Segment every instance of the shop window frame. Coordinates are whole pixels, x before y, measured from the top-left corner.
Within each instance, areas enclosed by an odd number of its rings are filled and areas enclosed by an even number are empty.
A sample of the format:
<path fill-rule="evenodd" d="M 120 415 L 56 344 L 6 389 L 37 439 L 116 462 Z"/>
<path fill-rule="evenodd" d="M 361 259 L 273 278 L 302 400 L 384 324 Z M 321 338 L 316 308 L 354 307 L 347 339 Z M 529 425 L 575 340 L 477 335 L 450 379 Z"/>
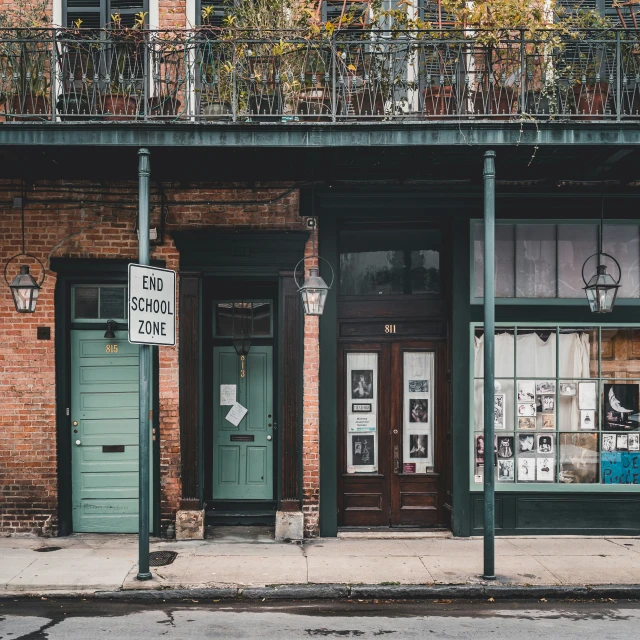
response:
<path fill-rule="evenodd" d="M 555 482 L 517 482 L 517 467 L 515 469 L 516 481 L 507 483 L 495 483 L 495 493 L 640 493 L 640 484 L 635 485 L 631 484 L 619 485 L 602 483 L 601 474 L 601 453 L 602 433 L 608 433 L 602 429 L 603 404 L 601 401 L 604 384 L 614 380 L 614 376 L 603 375 L 602 366 L 602 331 L 616 329 L 640 329 L 640 325 L 635 323 L 532 322 L 495 322 L 496 333 L 501 329 L 520 329 L 528 331 L 543 329 L 556 330 L 556 337 L 563 328 L 578 329 L 595 329 L 598 333 L 598 376 L 587 380 L 597 382 L 598 404 L 598 430 L 561 431 L 558 427 L 557 391 L 556 392 L 556 430 L 548 434 L 555 434 L 555 461 L 556 465 Z M 559 437 L 560 433 L 596 433 L 598 446 L 598 482 L 580 484 L 562 483 L 558 482 L 559 462 Z M 474 381 L 483 379 L 474 375 L 475 354 L 474 349 L 474 339 L 477 329 L 483 329 L 484 322 L 471 322 L 469 332 L 469 410 L 468 431 L 469 453 L 467 462 L 469 471 L 469 491 L 474 494 L 483 494 L 483 483 L 475 483 L 475 436 L 484 432 L 475 428 Z M 559 358 L 560 350 L 556 348 L 555 376 L 544 376 L 555 381 L 557 389 L 560 381 L 570 379 L 560 376 Z M 514 348 L 514 370 L 511 378 L 514 382 L 514 392 L 517 379 L 517 348 Z M 519 431 L 514 423 L 513 435 L 515 448 Z M 640 385 L 640 378 L 615 378 L 621 381 L 634 380 Z M 487 455 L 488 449 L 485 443 L 485 470 L 487 467 Z M 510 435 L 512 431 L 504 429 L 504 433 Z M 502 430 L 498 430 L 495 434 L 499 436 Z M 518 458 L 514 453 L 514 462 Z"/>
<path fill-rule="evenodd" d="M 555 275 L 556 297 L 495 297 L 495 304 L 509 306 L 587 306 L 586 296 L 575 298 L 558 297 L 559 256 L 558 225 L 589 225 L 596 226 L 599 231 L 599 219 L 511 219 L 498 219 L 495 225 L 552 225 L 556 227 L 556 256 Z M 470 220 L 469 263 L 470 281 L 469 292 L 471 305 L 484 305 L 484 297 L 476 297 L 475 292 L 475 226 L 484 224 L 483 218 L 475 218 Z M 640 229 L 640 220 L 635 219 L 619 219 L 605 220 L 605 227 L 609 226 L 626 225 L 636 226 Z M 640 306 L 640 296 L 635 298 L 625 298 L 618 295 L 615 302 L 615 306 Z M 517 260 L 514 255 L 514 288 L 516 282 Z M 514 234 L 514 247 L 517 240 L 517 234 Z"/>

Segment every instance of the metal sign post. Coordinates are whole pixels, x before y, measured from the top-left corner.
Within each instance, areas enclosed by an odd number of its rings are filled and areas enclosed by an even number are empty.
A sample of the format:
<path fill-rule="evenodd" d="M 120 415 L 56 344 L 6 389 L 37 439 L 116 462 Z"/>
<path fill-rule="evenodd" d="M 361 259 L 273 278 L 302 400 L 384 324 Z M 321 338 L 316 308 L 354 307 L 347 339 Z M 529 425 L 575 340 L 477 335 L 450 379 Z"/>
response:
<path fill-rule="evenodd" d="M 138 580 L 148 580 L 152 578 L 149 568 L 150 472 L 150 407 L 151 345 L 175 345 L 176 275 L 174 271 L 150 267 L 149 226 L 149 200 L 150 156 L 149 149 L 139 149 L 139 264 L 130 264 L 128 277 L 129 342 L 140 345 L 139 360 L 139 555 Z"/>
<path fill-rule="evenodd" d="M 495 294 L 495 151 L 486 151 L 484 155 L 484 334 L 484 498 L 484 567 L 483 578 L 489 580 L 495 579 L 495 505 L 494 434 L 495 422 L 494 393 Z"/>

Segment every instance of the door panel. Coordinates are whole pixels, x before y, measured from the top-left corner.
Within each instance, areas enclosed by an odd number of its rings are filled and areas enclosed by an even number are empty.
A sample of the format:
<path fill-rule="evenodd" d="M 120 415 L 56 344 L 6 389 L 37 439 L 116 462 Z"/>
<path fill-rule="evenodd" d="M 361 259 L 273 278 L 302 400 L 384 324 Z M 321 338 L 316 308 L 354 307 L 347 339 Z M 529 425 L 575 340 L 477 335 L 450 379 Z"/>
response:
<path fill-rule="evenodd" d="M 341 432 L 341 463 L 339 482 L 339 526 L 442 526 L 445 522 L 442 505 L 444 501 L 440 470 L 446 462 L 446 402 L 444 374 L 446 363 L 444 344 L 437 342 L 412 342 L 398 340 L 379 343 L 344 345 L 339 350 L 339 373 Z M 377 466 L 375 472 L 363 466 L 353 465 L 353 429 L 367 430 L 367 419 L 356 421 L 353 409 L 377 415 Z M 357 387 L 350 362 L 361 361 L 364 355 L 378 353 L 379 366 L 376 371 L 377 392 L 372 399 L 354 400 L 353 386 Z"/>
<path fill-rule="evenodd" d="M 126 332 L 117 332 L 115 340 L 105 340 L 103 331 L 71 331 L 71 396 L 72 496 L 73 530 L 77 532 L 112 532 L 135 533 L 138 529 L 138 397 L 139 346 L 128 344 Z"/>
<path fill-rule="evenodd" d="M 214 412 L 213 499 L 224 500 L 273 500 L 273 425 L 272 346 L 256 346 L 251 348 L 245 359 L 243 368 L 240 358 L 232 347 L 214 347 Z M 226 419 L 231 405 L 220 405 L 220 388 L 222 384 L 236 386 L 236 401 L 249 410 L 237 427 Z"/>

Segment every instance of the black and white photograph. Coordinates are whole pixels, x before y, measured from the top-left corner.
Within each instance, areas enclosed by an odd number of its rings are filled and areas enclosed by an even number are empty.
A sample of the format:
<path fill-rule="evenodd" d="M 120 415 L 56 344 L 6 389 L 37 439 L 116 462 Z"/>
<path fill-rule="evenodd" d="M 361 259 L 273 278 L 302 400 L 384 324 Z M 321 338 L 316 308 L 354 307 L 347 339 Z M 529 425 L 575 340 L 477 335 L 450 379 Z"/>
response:
<path fill-rule="evenodd" d="M 539 396 L 541 399 L 542 410 L 540 411 L 543 413 L 554 413 L 555 409 L 555 396 L 551 395 L 542 395 L 544 396 Z"/>
<path fill-rule="evenodd" d="M 628 450 L 628 434 L 616 434 L 616 449 L 619 451 L 624 451 Z"/>
<path fill-rule="evenodd" d="M 428 399 L 409 399 L 409 422 L 414 423 L 428 423 Z"/>
<path fill-rule="evenodd" d="M 583 430 L 589 430 L 595 428 L 595 410 L 580 410 L 580 428 Z"/>
<path fill-rule="evenodd" d="M 498 462 L 498 482 L 513 482 L 515 478 L 515 465 L 513 459 L 500 459 Z"/>
<path fill-rule="evenodd" d="M 428 380 L 408 380 L 408 389 L 410 393 L 429 393 L 429 387 Z"/>
<path fill-rule="evenodd" d="M 410 434 L 410 450 L 409 454 L 410 458 L 428 458 L 428 435 L 414 434 Z"/>
<path fill-rule="evenodd" d="M 603 428 L 607 430 L 634 430 L 640 428 L 640 423 L 639 388 L 638 384 L 604 384 L 604 420 Z"/>
<path fill-rule="evenodd" d="M 505 429 L 505 394 L 494 394 L 494 429 Z"/>
<path fill-rule="evenodd" d="M 531 481 L 535 481 L 535 465 L 536 463 L 535 458 L 518 458 L 518 481 L 523 482 Z"/>
<path fill-rule="evenodd" d="M 580 410 L 597 410 L 596 399 L 596 382 L 580 382 L 578 385 L 578 405 Z"/>
<path fill-rule="evenodd" d="M 548 457 L 538 457 L 536 460 L 536 480 L 539 482 L 553 482 L 555 479 L 555 459 Z"/>
<path fill-rule="evenodd" d="M 565 484 L 589 484 L 598 482 L 599 468 L 599 459 L 596 433 L 589 434 L 581 433 L 563 433 L 559 435 L 560 462 L 559 481 Z"/>
<path fill-rule="evenodd" d="M 519 444 L 518 449 L 519 453 L 533 453 L 535 446 L 535 436 L 532 434 L 520 434 L 518 438 L 518 442 Z"/>
<path fill-rule="evenodd" d="M 640 434 L 636 433 L 629 433 L 628 436 L 628 451 L 640 451 Z"/>
<path fill-rule="evenodd" d="M 536 430 L 536 421 L 535 417 L 518 417 L 518 430 Z"/>
<path fill-rule="evenodd" d="M 602 434 L 602 452 L 614 452 L 616 449 L 616 434 Z"/>
<path fill-rule="evenodd" d="M 543 381 L 536 381 L 536 395 L 542 395 L 555 394 L 556 390 L 556 384 L 554 380 L 547 380 Z"/>
<path fill-rule="evenodd" d="M 537 435 L 537 452 L 541 454 L 545 454 L 549 455 L 553 453 L 554 449 L 554 436 L 546 434 L 542 435 Z"/>
<path fill-rule="evenodd" d="M 352 462 L 354 466 L 367 466 L 374 465 L 375 457 L 375 453 L 374 449 L 375 443 L 375 435 L 358 435 L 352 437 Z"/>
<path fill-rule="evenodd" d="M 518 402 L 522 402 L 531 403 L 535 402 L 535 381 L 518 381 L 517 388 L 517 398 Z"/>
<path fill-rule="evenodd" d="M 498 445 L 497 452 L 498 458 L 509 458 L 513 457 L 514 453 L 514 436 L 498 436 Z"/>
<path fill-rule="evenodd" d="M 560 382 L 559 387 L 559 392 L 561 396 L 570 397 L 575 397 L 577 394 L 576 383 L 572 382 Z"/>
<path fill-rule="evenodd" d="M 517 406 L 517 410 L 518 416 L 531 417 L 536 417 L 536 407 L 535 403 L 519 403 Z"/>
<path fill-rule="evenodd" d="M 352 399 L 373 399 L 373 370 L 351 370 L 351 377 Z"/>
<path fill-rule="evenodd" d="M 475 440 L 475 457 L 476 463 L 484 462 L 485 446 L 484 444 L 485 440 L 483 434 L 477 434 Z"/>

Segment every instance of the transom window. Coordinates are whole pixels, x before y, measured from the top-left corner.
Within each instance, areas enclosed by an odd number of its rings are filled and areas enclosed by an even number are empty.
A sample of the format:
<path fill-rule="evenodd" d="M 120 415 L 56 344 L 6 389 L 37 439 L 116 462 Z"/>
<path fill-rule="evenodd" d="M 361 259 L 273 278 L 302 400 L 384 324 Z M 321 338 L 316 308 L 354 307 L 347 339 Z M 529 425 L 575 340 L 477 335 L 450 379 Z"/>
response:
<path fill-rule="evenodd" d="M 106 320 L 118 320 L 126 322 L 128 317 L 128 298 L 126 285 L 78 285 L 73 287 L 72 294 L 72 318 L 77 321 Z"/>
<path fill-rule="evenodd" d="M 584 299 L 582 268 L 586 259 L 598 251 L 599 224 L 589 223 L 522 223 L 500 222 L 495 225 L 495 289 L 497 298 L 512 299 Z M 629 222 L 604 224 L 603 237 L 604 252 L 613 255 L 620 264 L 621 276 L 618 299 L 640 299 L 640 226 Z M 473 255 L 473 301 L 477 302 L 484 297 L 483 271 L 484 267 L 484 225 L 480 222 L 475 222 L 472 229 Z M 607 259 L 606 264 L 609 272 L 615 277 L 619 274 L 613 262 Z M 587 266 L 586 275 L 595 272 L 596 261 L 595 256 Z"/>
<path fill-rule="evenodd" d="M 215 303 L 215 325 L 214 332 L 217 337 L 237 337 L 243 334 L 252 337 L 272 337 L 272 314 L 270 301 L 226 301 Z"/>

